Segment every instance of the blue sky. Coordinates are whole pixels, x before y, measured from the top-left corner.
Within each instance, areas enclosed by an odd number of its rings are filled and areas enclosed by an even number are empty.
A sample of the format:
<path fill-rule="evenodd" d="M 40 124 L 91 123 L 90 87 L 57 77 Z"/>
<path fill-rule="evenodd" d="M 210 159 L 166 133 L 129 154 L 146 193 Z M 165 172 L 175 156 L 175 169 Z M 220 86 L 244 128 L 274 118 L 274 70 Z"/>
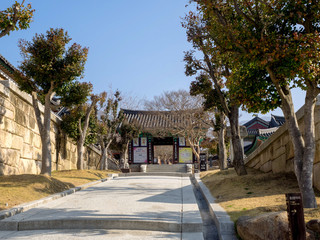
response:
<path fill-rule="evenodd" d="M 98 93 L 109 89 L 110 85 L 114 89 L 118 89 L 123 93 L 143 99 L 150 99 L 154 96 L 169 90 L 188 89 L 192 78 L 184 76 L 183 51 L 191 49 L 191 45 L 187 42 L 185 32 L 180 23 L 182 18 L 190 9 L 185 7 L 189 0 L 93 0 L 89 1 L 81 0 L 56 0 L 52 1 L 42 0 L 26 0 L 36 10 L 33 22 L 28 30 L 12 32 L 9 36 L 0 38 L 0 53 L 16 67 L 21 59 L 17 43 L 19 39 L 31 40 L 35 33 L 43 33 L 51 27 L 55 28 L 61 27 L 67 30 L 73 41 L 89 48 L 89 53 L 84 80 L 92 83 L 94 87 L 94 92 Z M 295 105 L 297 111 L 304 101 L 302 93 L 298 91 L 294 93 L 296 97 Z M 0 9 L 4 9 L 12 4 L 14 0 L 0 0 Z M 252 114 L 242 113 L 242 120 L 250 119 Z M 282 115 L 281 110 L 276 110 L 275 114 Z"/>

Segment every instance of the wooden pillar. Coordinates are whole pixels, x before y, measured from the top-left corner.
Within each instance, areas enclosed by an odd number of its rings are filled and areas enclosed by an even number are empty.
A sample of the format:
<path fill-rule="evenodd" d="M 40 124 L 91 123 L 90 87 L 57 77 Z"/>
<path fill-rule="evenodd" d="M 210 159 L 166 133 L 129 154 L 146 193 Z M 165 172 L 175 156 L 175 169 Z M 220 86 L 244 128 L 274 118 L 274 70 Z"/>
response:
<path fill-rule="evenodd" d="M 179 139 L 177 138 L 173 138 L 173 164 L 175 164 L 179 163 Z"/>
<path fill-rule="evenodd" d="M 147 154 L 148 164 L 150 164 L 154 163 L 153 158 L 154 160 L 154 156 L 153 147 L 152 138 L 150 137 L 148 137 L 147 140 Z"/>
<path fill-rule="evenodd" d="M 130 141 L 128 148 L 128 163 L 131 164 L 133 163 L 133 141 Z"/>

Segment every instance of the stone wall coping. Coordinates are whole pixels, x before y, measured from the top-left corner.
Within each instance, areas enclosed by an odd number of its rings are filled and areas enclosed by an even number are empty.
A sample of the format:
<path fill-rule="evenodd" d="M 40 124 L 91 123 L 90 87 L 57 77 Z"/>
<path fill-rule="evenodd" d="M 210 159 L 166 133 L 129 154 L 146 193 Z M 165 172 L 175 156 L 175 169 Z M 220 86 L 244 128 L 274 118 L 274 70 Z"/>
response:
<path fill-rule="evenodd" d="M 87 148 L 89 148 L 96 153 L 100 155 L 102 154 L 101 150 L 100 150 L 96 147 L 93 145 L 88 145 Z"/>
<path fill-rule="evenodd" d="M 257 157 L 262 151 L 266 149 L 278 138 L 287 131 L 288 131 L 288 128 L 286 123 L 285 123 L 280 127 L 279 127 L 277 131 L 273 134 L 261 145 L 253 152 L 248 156 L 244 159 L 245 164 L 249 163 L 251 161 Z M 296 112 L 297 120 L 299 121 L 303 118 L 304 114 L 304 106 L 303 106 Z M 316 106 L 315 111 L 320 109 L 320 105 L 319 96 L 317 98 L 317 102 Z"/>

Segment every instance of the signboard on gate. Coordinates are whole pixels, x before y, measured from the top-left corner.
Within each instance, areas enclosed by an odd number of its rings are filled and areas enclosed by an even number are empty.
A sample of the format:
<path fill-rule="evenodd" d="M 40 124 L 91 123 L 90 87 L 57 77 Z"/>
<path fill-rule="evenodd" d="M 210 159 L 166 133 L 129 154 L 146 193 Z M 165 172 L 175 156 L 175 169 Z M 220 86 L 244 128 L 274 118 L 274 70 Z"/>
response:
<path fill-rule="evenodd" d="M 147 151 L 147 147 L 134 147 L 133 150 L 133 162 L 136 163 L 147 163 L 148 158 L 146 157 L 148 156 L 147 153 L 148 153 Z"/>
<path fill-rule="evenodd" d="M 179 163 L 192 163 L 193 161 L 193 156 L 192 149 L 190 148 L 179 148 Z"/>

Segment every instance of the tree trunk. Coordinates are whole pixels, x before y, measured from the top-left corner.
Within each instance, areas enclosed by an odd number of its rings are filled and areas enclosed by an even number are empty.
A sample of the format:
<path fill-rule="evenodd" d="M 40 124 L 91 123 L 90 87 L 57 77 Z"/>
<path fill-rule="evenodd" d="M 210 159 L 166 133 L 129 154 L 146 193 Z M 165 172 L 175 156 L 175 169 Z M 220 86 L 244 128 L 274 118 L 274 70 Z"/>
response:
<path fill-rule="evenodd" d="M 127 168 L 128 164 L 128 152 L 129 142 L 131 141 L 128 141 L 125 146 L 124 150 L 121 155 L 123 156 L 123 168 Z"/>
<path fill-rule="evenodd" d="M 246 175 L 247 173 L 244 165 L 243 154 L 243 148 L 241 142 L 239 122 L 239 107 L 233 105 L 229 107 L 227 100 L 224 95 L 218 80 L 216 77 L 216 72 L 205 49 L 202 49 L 204 56 L 205 61 L 209 70 L 209 74 L 214 84 L 214 87 L 217 92 L 220 102 L 224 112 L 228 116 L 230 123 L 232 140 L 234 156 L 234 162 L 233 162 L 237 175 Z"/>
<path fill-rule="evenodd" d="M 234 155 L 233 164 L 236 172 L 239 176 L 248 174 L 247 173 L 247 172 L 244 165 L 243 151 L 243 147 L 241 143 L 240 129 L 239 122 L 239 110 L 238 106 L 231 106 L 230 109 L 230 113 L 229 118 L 231 131 L 231 135 L 233 151 Z"/>
<path fill-rule="evenodd" d="M 282 101 L 281 107 L 285 118 L 291 140 L 293 144 L 294 152 L 294 168 L 300 190 L 303 200 L 303 204 L 305 208 L 316 208 L 317 205 L 313 188 L 312 178 L 313 174 L 313 164 L 315 152 L 314 110 L 316 101 L 317 91 L 313 86 L 308 86 L 306 94 L 304 110 L 304 138 L 299 128 L 299 127 L 293 104 L 291 91 L 289 85 L 280 86 L 279 82 L 271 68 L 267 66 L 267 70 L 271 78 L 277 89 Z"/>
<path fill-rule="evenodd" d="M 59 157 L 61 149 L 61 143 L 62 133 L 60 127 L 58 127 L 58 131 L 56 135 L 56 171 L 60 170 L 59 169 Z"/>
<path fill-rule="evenodd" d="M 108 170 L 108 151 L 109 147 L 112 142 L 112 140 L 109 140 L 109 141 L 105 147 L 104 147 L 101 158 L 101 170 Z"/>
<path fill-rule="evenodd" d="M 103 148 L 100 163 L 101 161 L 100 170 L 107 170 L 108 166 L 107 165 L 108 163 L 107 158 L 108 160 L 107 148 Z"/>
<path fill-rule="evenodd" d="M 289 133 L 293 144 L 294 150 L 294 168 L 298 183 L 300 191 L 302 195 L 304 207 L 309 208 L 316 208 L 316 202 L 313 188 L 312 177 L 313 173 L 314 149 L 315 145 L 314 138 L 314 103 L 308 102 L 311 100 L 307 100 L 308 96 L 306 96 L 305 111 L 304 119 L 305 123 L 305 134 L 304 139 L 299 128 L 291 97 L 291 92 L 290 95 L 290 101 L 282 101 L 282 107 L 283 111 L 287 124 Z"/>
<path fill-rule="evenodd" d="M 304 206 L 308 208 L 316 208 L 317 204 L 313 188 L 313 166 L 315 155 L 315 147 L 316 149 L 315 140 L 315 134 L 314 115 L 314 111 L 316 103 L 316 94 L 312 94 L 311 90 L 307 89 L 304 110 L 304 127 L 305 135 L 304 133 L 305 146 L 303 158 L 303 166 L 301 170 L 299 185 L 302 194 Z"/>
<path fill-rule="evenodd" d="M 125 155 L 123 151 L 121 151 L 120 156 L 120 168 L 122 169 L 126 167 L 124 167 L 125 165 Z"/>
<path fill-rule="evenodd" d="M 45 96 L 45 100 L 44 113 L 43 122 L 41 116 L 41 112 L 39 108 L 38 97 L 37 92 L 32 92 L 31 94 L 32 98 L 32 102 L 35 113 L 37 123 L 40 135 L 42 147 L 42 161 L 41 170 L 40 174 L 48 175 L 51 176 L 52 167 L 51 144 L 50 134 L 51 118 L 51 114 L 50 101 L 52 97 L 53 93 L 52 91 L 53 87 L 52 85 L 48 92 Z"/>
<path fill-rule="evenodd" d="M 84 166 L 84 159 L 83 155 L 84 149 L 84 140 L 83 136 L 80 136 L 80 137 L 77 142 L 77 169 L 79 170 L 83 170 Z"/>
<path fill-rule="evenodd" d="M 197 144 L 195 144 L 188 138 L 187 137 L 187 142 L 188 142 L 191 148 L 193 153 L 196 157 L 197 161 L 200 162 L 200 144 L 199 142 L 201 141 L 197 141 Z"/>
<path fill-rule="evenodd" d="M 225 141 L 226 126 L 225 121 L 225 116 L 223 112 L 220 112 L 220 119 L 221 123 L 220 129 L 218 133 L 219 145 L 219 151 L 218 155 L 219 159 L 220 170 L 224 170 L 228 169 L 227 160 L 227 155 Z"/>
<path fill-rule="evenodd" d="M 91 104 L 87 109 L 83 126 L 83 128 L 82 129 L 81 123 L 81 119 L 79 119 L 78 126 L 79 134 L 80 136 L 77 142 L 77 148 L 78 152 L 77 157 L 77 169 L 79 170 L 83 170 L 84 161 L 83 156 L 84 144 L 88 129 L 90 118 L 92 111 L 98 100 L 99 99 L 94 99 Z"/>

